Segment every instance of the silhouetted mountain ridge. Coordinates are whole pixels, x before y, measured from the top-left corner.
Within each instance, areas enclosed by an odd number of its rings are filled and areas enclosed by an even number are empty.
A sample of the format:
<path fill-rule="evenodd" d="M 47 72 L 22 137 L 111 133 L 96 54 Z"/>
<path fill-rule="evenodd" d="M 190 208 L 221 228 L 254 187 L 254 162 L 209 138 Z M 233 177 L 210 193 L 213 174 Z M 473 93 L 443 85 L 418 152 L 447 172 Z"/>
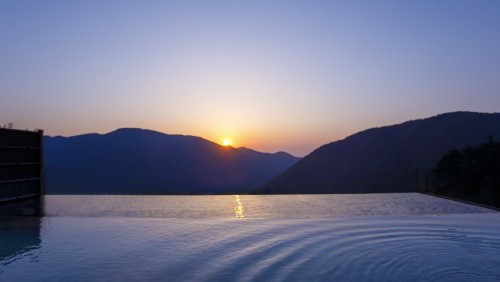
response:
<path fill-rule="evenodd" d="M 263 153 L 245 148 L 224 147 L 200 137 L 185 135 L 171 135 L 149 130 L 134 128 L 122 128 L 106 134 L 87 134 L 70 137 L 45 137 L 46 181 L 46 189 L 49 194 L 199 194 L 244 193 L 264 183 L 296 162 L 298 158 L 285 153 Z"/>
<path fill-rule="evenodd" d="M 486 141 L 489 135 L 500 138 L 500 113 L 492 113 L 454 112 L 439 115 L 431 118 L 409 121 L 394 125 L 368 129 L 350 136 L 342 140 L 323 145 L 301 160 L 258 190 L 257 193 L 363 193 L 386 192 L 405 192 L 416 191 L 425 184 L 426 177 L 442 156 L 452 149 L 476 145 Z"/>

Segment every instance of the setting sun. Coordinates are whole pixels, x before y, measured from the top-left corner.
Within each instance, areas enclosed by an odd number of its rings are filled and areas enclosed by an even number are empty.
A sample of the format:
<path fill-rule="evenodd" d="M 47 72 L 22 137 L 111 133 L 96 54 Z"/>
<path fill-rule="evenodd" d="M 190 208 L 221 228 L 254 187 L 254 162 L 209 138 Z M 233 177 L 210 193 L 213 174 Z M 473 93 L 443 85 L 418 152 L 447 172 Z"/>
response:
<path fill-rule="evenodd" d="M 232 140 L 230 139 L 224 138 L 226 139 L 223 139 L 222 145 L 225 146 L 230 146 L 232 144 Z"/>

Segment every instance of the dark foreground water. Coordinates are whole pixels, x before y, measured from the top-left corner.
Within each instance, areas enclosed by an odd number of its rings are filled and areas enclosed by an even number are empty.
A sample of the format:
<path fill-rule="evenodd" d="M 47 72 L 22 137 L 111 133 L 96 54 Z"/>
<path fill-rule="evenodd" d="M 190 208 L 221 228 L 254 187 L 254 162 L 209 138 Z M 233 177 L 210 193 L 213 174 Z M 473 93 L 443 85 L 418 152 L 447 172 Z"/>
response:
<path fill-rule="evenodd" d="M 229 196 L 51 196 L 46 199 L 46 218 L 0 217 L 0 281 L 500 281 L 500 214 L 490 210 L 419 194 L 379 194 L 373 195 Z"/>

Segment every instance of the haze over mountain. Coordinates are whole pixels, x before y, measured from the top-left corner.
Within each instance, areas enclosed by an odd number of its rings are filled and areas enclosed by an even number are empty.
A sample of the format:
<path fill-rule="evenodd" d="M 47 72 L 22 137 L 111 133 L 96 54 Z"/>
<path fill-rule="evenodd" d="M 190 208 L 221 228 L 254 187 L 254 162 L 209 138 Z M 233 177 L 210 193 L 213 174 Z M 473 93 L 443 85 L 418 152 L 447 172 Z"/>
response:
<path fill-rule="evenodd" d="M 224 147 L 199 137 L 176 135 L 169 135 L 149 130 L 128 128 L 118 130 L 105 134 L 88 134 L 70 137 L 45 137 L 46 183 L 46 193 L 51 194 L 199 194 L 244 193 L 263 184 L 292 165 L 299 159 L 283 152 L 273 154 L 263 153 L 245 148 Z"/>
<path fill-rule="evenodd" d="M 290 168 L 259 189 L 256 193 L 271 193 L 275 194 L 298 193 L 363 193 L 386 192 L 408 192 L 415 191 L 424 186 L 430 170 L 436 165 L 440 158 L 452 149 L 461 149 L 468 146 L 474 146 L 487 141 L 490 135 L 497 140 L 500 138 L 500 113 L 493 113 L 453 112 L 419 120 L 410 121 L 400 124 L 365 130 L 339 141 L 333 142 L 320 147 L 302 159 Z"/>

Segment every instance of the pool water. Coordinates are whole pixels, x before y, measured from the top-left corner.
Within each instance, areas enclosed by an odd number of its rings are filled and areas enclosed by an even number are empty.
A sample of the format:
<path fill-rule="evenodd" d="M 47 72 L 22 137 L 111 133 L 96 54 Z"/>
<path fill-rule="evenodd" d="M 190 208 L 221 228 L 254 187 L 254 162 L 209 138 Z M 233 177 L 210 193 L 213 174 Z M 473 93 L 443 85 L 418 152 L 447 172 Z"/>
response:
<path fill-rule="evenodd" d="M 250 196 L 46 196 L 45 217 L 0 217 L 0 281 L 437 281 L 500 281 L 500 214 L 491 210 L 424 195 L 405 194 Z"/>
<path fill-rule="evenodd" d="M 383 194 L 293 195 L 241 195 L 213 196 L 70 196 L 45 196 L 45 215 L 50 217 L 57 216 L 96 217 L 126 217 L 165 218 L 232 218 L 236 217 L 253 218 L 332 218 L 383 215 L 455 214 L 460 213 L 478 213 L 491 212 L 491 210 L 417 193 L 389 193 Z M 235 209 L 241 209 L 241 214 L 237 216 Z"/>

